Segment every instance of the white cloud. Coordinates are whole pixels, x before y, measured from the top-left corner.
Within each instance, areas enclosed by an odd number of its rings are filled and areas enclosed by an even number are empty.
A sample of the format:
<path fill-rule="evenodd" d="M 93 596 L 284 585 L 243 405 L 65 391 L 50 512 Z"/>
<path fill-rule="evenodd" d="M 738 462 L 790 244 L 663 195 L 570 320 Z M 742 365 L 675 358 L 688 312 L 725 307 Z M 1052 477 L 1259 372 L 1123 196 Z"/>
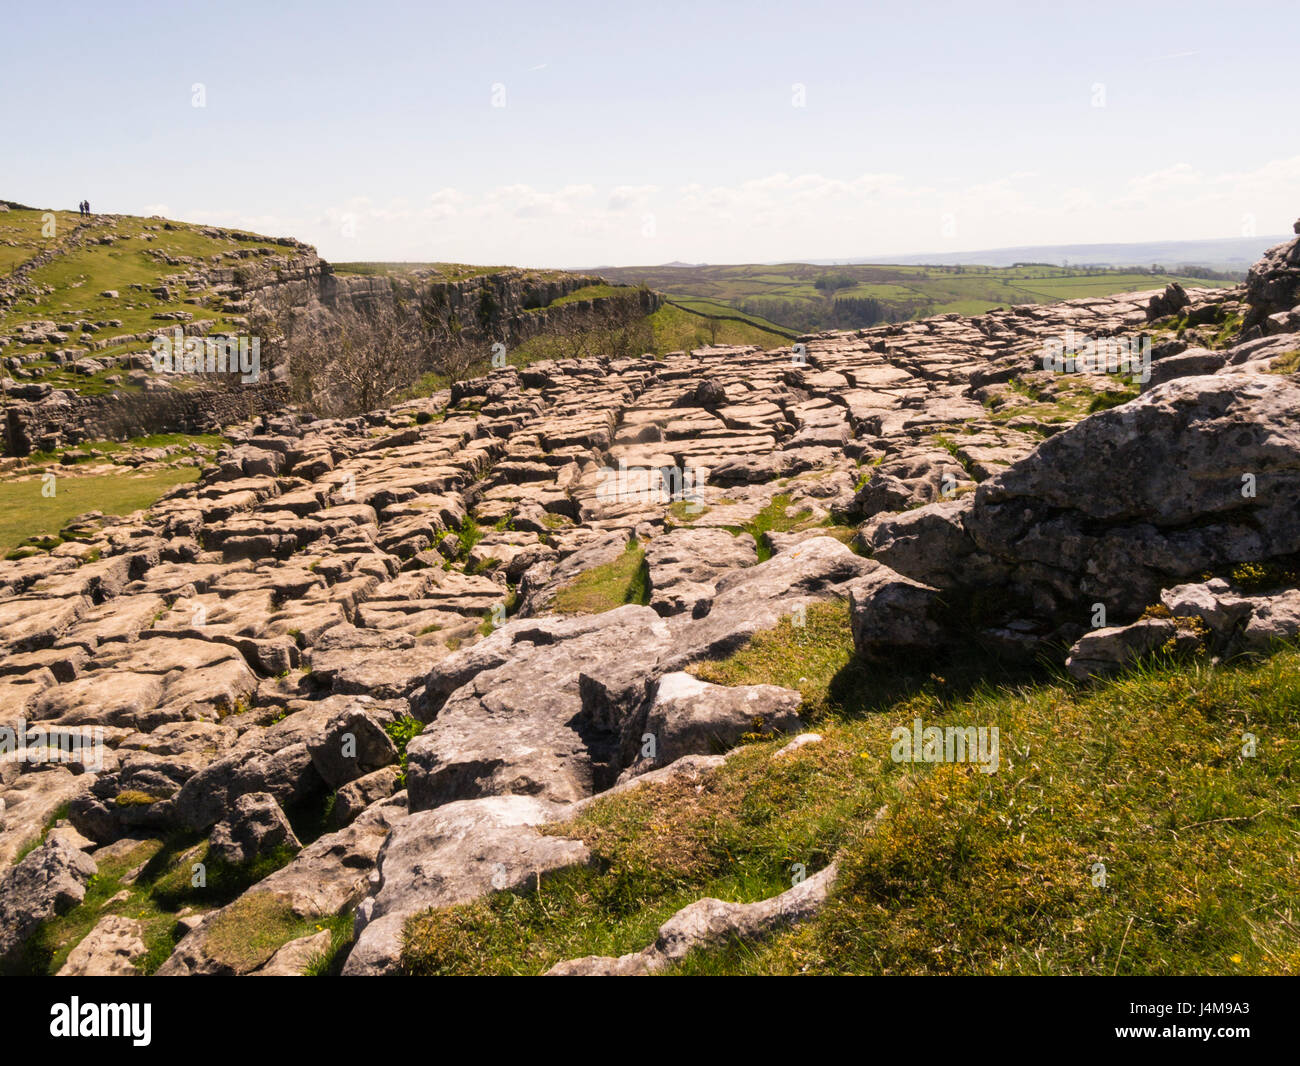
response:
<path fill-rule="evenodd" d="M 1125 174 L 1113 160 L 1062 175 L 1021 170 L 966 184 L 933 179 L 919 182 L 889 171 L 846 176 L 780 172 L 716 184 L 598 186 L 580 182 L 544 189 L 519 181 L 478 191 L 446 186 L 419 197 L 377 202 L 364 196 L 287 215 L 250 215 L 227 210 L 184 210 L 179 217 L 300 238 L 317 245 L 326 258 L 432 260 L 548 266 L 655 263 L 673 259 L 715 262 L 767 261 L 803 257 L 835 258 L 1038 244 L 1240 236 L 1247 215 L 1260 233 L 1285 232 L 1296 213 L 1294 190 L 1300 183 L 1300 155 L 1245 169 L 1215 172 L 1184 161 L 1147 173 Z M 144 210 L 171 215 L 164 205 L 151 205 Z"/>

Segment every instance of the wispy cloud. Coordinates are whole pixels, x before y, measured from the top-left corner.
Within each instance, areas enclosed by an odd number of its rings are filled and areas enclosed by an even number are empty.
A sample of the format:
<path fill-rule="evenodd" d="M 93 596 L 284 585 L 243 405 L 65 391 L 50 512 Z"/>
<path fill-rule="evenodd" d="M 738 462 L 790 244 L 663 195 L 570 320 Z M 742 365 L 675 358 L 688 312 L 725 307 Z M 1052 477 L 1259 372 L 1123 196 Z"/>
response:
<path fill-rule="evenodd" d="M 317 245 L 327 258 L 429 259 L 545 266 L 654 263 L 675 259 L 691 261 L 760 261 L 802 257 L 844 257 L 1066 242 L 1241 236 L 1247 217 L 1260 233 L 1285 232 L 1296 212 L 1290 191 L 1300 185 L 1300 155 L 1250 168 L 1214 171 L 1186 162 L 1128 176 L 1105 170 L 1103 182 L 1077 172 L 1055 184 L 1038 171 L 1020 170 L 971 183 L 914 180 L 900 173 L 876 172 L 849 177 L 782 172 L 747 178 L 730 184 L 614 185 L 575 183 L 544 189 L 520 181 L 477 191 L 443 186 L 422 199 L 377 201 L 361 196 L 287 216 L 254 216 L 197 206 L 180 216 L 276 234 L 292 234 Z"/>

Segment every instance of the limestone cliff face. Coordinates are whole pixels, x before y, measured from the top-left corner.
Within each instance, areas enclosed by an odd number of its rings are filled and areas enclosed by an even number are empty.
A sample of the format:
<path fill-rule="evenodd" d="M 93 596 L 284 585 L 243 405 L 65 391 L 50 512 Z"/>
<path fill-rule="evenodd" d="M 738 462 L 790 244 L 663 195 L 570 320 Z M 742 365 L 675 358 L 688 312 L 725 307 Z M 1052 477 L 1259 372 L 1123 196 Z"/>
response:
<path fill-rule="evenodd" d="M 357 315 L 368 316 L 382 309 L 406 306 L 419 295 L 429 298 L 445 321 L 454 318 L 467 340 L 489 344 L 498 340 L 512 346 L 546 331 L 597 325 L 632 302 L 640 313 L 649 314 L 661 305 L 659 293 L 627 287 L 625 295 L 572 301 L 553 308 L 550 304 L 581 289 L 605 282 L 600 276 L 508 268 L 450 280 L 427 268 L 400 275 L 340 274 L 313 253 L 276 270 L 259 275 L 248 288 L 249 301 L 269 309 L 288 308 L 294 316 L 316 319 Z"/>

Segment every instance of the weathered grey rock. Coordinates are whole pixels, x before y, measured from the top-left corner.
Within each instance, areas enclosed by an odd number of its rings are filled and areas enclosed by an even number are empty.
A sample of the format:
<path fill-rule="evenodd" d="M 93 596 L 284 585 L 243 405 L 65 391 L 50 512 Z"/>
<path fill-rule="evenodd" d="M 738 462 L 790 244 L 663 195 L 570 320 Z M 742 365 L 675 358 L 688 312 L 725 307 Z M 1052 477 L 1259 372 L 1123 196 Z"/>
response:
<path fill-rule="evenodd" d="M 42 831 L 62 805 L 75 803 L 78 797 L 86 793 L 94 783 L 94 776 L 89 774 L 74 774 L 63 766 L 46 766 L 38 772 L 20 772 L 23 768 L 14 754 L 0 761 L 0 773 L 4 782 L 0 787 L 0 800 L 4 805 L 0 817 L 0 870 L 7 869 L 24 847 L 38 839 Z"/>
<path fill-rule="evenodd" d="M 363 899 L 355 972 L 391 972 L 406 915 L 496 889 L 482 864 L 537 854 L 538 871 L 584 859 L 568 840 L 539 834 L 536 817 L 571 818 L 600 794 L 668 780 L 701 784 L 727 755 L 700 754 L 797 724 L 797 693 L 703 686 L 682 669 L 735 651 L 759 632 L 799 621 L 821 600 L 850 600 L 853 634 L 866 656 L 943 652 L 959 638 L 1017 656 L 1080 639 L 1075 667 L 1120 668 L 1154 640 L 1145 624 L 1104 640 L 1084 629 L 1099 600 L 1115 622 L 1129 622 L 1161 596 L 1172 632 L 1154 651 L 1204 645 L 1213 655 L 1263 650 L 1300 629 L 1294 588 L 1248 594 L 1200 575 L 1285 556 L 1297 546 L 1296 383 L 1266 369 L 1297 346 L 1300 300 L 1289 300 L 1292 248 L 1261 267 L 1254 287 L 1275 302 L 1229 352 L 1204 350 L 1239 306 L 1232 293 L 1191 287 L 931 319 L 803 338 L 807 366 L 791 367 L 790 352 L 716 346 L 659 359 L 573 359 L 499 371 L 434 396 L 348 420 L 275 417 L 227 430 L 232 443 L 193 486 L 178 486 L 144 516 L 82 516 L 73 540 L 45 555 L 0 563 L 0 718 L 109 732 L 103 767 L 26 767 L 16 756 L 0 760 L 0 860 L 34 838 L 64 801 L 77 828 L 49 834 L 68 847 L 217 826 L 218 843 L 238 850 L 241 811 L 264 812 L 279 833 L 284 810 L 335 791 L 331 831 L 247 894 L 304 919 L 346 914 Z M 1152 296 L 1157 312 L 1185 315 L 1184 339 L 1160 344 L 1144 396 L 1078 424 L 1069 406 L 1044 414 L 1070 380 L 1038 369 L 1043 340 L 1061 335 L 1122 336 L 1144 328 Z M 299 973 L 329 935 L 238 953 L 237 904 L 194 917 L 164 973 Z M 633 540 L 645 547 L 651 602 L 595 616 L 553 617 L 554 593 L 593 567 L 620 559 Z M 411 804 L 422 824 L 371 882 L 381 843 L 410 813 L 384 727 L 410 712 L 427 724 L 411 745 Z M 731 537 L 781 495 L 809 518 L 797 532 Z M 814 524 L 832 514 L 839 522 L 862 519 L 860 558 Z M 697 907 L 683 939 L 709 944 L 712 907 Z M 481 623 L 508 595 L 507 580 L 521 582 L 516 618 Z M 629 471 L 628 491 L 607 492 L 614 467 Z M 700 509 L 683 514 L 685 470 Z M 37 446 L 77 444 L 77 436 L 50 433 Z M 47 403 L 70 407 L 66 393 L 42 386 Z M 146 467 L 176 454 L 131 452 Z M 211 923 L 226 923 L 217 948 L 206 941 Z M 55 362 L 73 366 L 87 352 L 61 351 Z M 466 549 L 471 515 L 481 538 Z M 358 759 L 342 755 L 350 731 Z"/>
<path fill-rule="evenodd" d="M 1145 392 L 1175 378 L 1212 374 L 1222 368 L 1228 362 L 1228 354 L 1223 351 L 1214 351 L 1202 348 L 1190 348 L 1183 352 L 1161 360 L 1153 364 L 1148 381 L 1142 384 L 1142 391 Z"/>
<path fill-rule="evenodd" d="M 368 807 L 398 793 L 400 786 L 398 766 L 387 766 L 348 783 L 338 790 L 330 815 L 330 824 L 337 829 L 349 824 Z"/>
<path fill-rule="evenodd" d="M 716 580 L 733 571 L 757 563 L 757 552 L 752 536 L 744 533 L 737 537 L 721 529 L 678 529 L 653 539 L 647 547 L 645 558 L 651 585 L 650 607 L 663 616 L 686 613 L 697 617 L 707 612 L 716 589 Z"/>
<path fill-rule="evenodd" d="M 515 793 L 569 803 L 611 784 L 632 756 L 659 653 L 669 650 L 673 638 L 665 621 L 649 608 L 629 605 L 597 615 L 565 619 L 514 619 L 473 648 L 438 662 L 427 678 L 427 715 L 437 715 L 423 733 L 409 742 L 407 778 L 412 810 L 421 810 L 455 800 Z"/>
<path fill-rule="evenodd" d="M 665 674 L 660 680 L 646 718 L 642 740 L 644 752 L 648 737 L 652 738 L 654 755 L 636 763 L 636 773 L 658 768 L 685 755 L 715 753 L 732 748 L 748 733 L 791 732 L 803 726 L 797 714 L 803 699 L 799 692 L 770 685 L 726 687 L 710 684 L 683 672 Z"/>
<path fill-rule="evenodd" d="M 900 652 L 922 653 L 940 650 L 951 643 L 953 634 L 945 603 L 939 590 L 899 574 L 878 563 L 869 574 L 853 585 L 850 595 L 851 623 L 855 647 L 860 654 L 870 659 L 883 659 Z"/>
<path fill-rule="evenodd" d="M 1147 618 L 1125 626 L 1100 628 L 1081 638 L 1070 650 L 1066 666 L 1071 675 L 1080 679 L 1098 675 L 1110 675 L 1177 639 L 1180 631 L 1172 620 L 1161 618 Z"/>
<path fill-rule="evenodd" d="M 68 911 L 84 898 L 86 882 L 99 871 L 97 865 L 91 857 L 55 837 L 34 849 L 19 863 L 7 871 L 0 882 L 0 964 L 11 960 L 44 919 Z"/>
<path fill-rule="evenodd" d="M 822 735 L 815 733 L 801 733 L 773 754 L 772 759 L 789 757 L 806 746 L 822 742 Z"/>
<path fill-rule="evenodd" d="M 954 604 L 990 605 L 970 622 L 995 628 L 1013 619 L 1046 619 L 1050 626 L 1083 625 L 1100 602 L 1112 618 L 1134 618 L 1166 588 L 1191 575 L 1237 563 L 1288 555 L 1300 549 L 1300 514 L 1293 505 L 1300 483 L 1300 385 L 1272 374 L 1227 373 L 1173 380 L 1118 408 L 1099 413 L 1052 437 L 1023 460 L 980 485 L 972 501 L 948 510 L 873 525 L 869 536 L 891 562 L 944 582 L 944 599 Z M 959 560 L 955 567 L 929 562 L 937 557 Z M 957 531 L 970 538 L 971 551 L 964 550 Z"/>
<path fill-rule="evenodd" d="M 896 514 L 881 514 L 867 521 L 859 530 L 859 538 L 874 560 L 916 581 L 946 587 L 969 581 L 981 564 L 988 566 L 987 556 L 983 561 L 965 529 L 964 520 L 973 502 L 970 496 Z"/>
<path fill-rule="evenodd" d="M 1190 299 L 1182 286 L 1177 282 L 1170 282 L 1162 294 L 1151 297 L 1149 302 L 1147 315 L 1149 319 L 1158 319 L 1174 314 L 1188 306 Z"/>
<path fill-rule="evenodd" d="M 231 865 L 245 864 L 282 847 L 297 851 L 302 848 L 282 809 L 270 793 L 256 792 L 239 796 L 235 801 L 233 810 L 214 827 L 210 836 L 210 854 Z"/>
<path fill-rule="evenodd" d="M 346 624 L 331 628 L 317 640 L 311 652 L 310 663 L 313 676 L 330 685 L 335 693 L 369 695 L 379 699 L 391 699 L 407 696 L 415 689 L 428 669 L 430 655 L 427 650 L 417 647 L 413 636 L 391 630 L 359 629 Z"/>
<path fill-rule="evenodd" d="M 336 790 L 345 784 L 398 761 L 399 754 L 395 744 L 380 724 L 362 709 L 355 708 L 341 713 L 329 722 L 324 733 L 318 738 L 307 743 L 312 762 L 317 772 L 329 787 Z"/>
<path fill-rule="evenodd" d="M 639 772 L 642 768 L 634 764 L 625 771 L 611 788 L 565 807 L 556 812 L 556 820 L 569 821 L 594 804 L 614 795 L 652 785 L 666 783 L 699 785 L 725 762 L 737 749 L 733 748 L 730 752 L 718 755 L 686 755 L 658 769 Z"/>
<path fill-rule="evenodd" d="M 870 572 L 878 564 L 854 554 L 847 546 L 832 537 L 820 536 L 797 543 L 761 564 L 730 573 L 717 582 L 717 590 L 708 613 L 700 619 L 674 618 L 672 650 L 659 663 L 665 673 L 705 659 L 724 658 L 749 641 L 756 633 L 776 627 L 783 619 L 790 620 L 802 609 L 819 600 L 847 599 L 851 583 Z"/>
<path fill-rule="evenodd" d="M 282 807 L 291 807 L 324 790 L 324 783 L 314 768 L 306 743 L 290 745 L 273 753 L 254 750 L 240 752 L 221 758 L 187 780 L 174 799 L 175 816 L 179 824 L 198 830 L 209 828 L 232 808 L 239 797 L 251 793 L 270 793 Z"/>
<path fill-rule="evenodd" d="M 467 902 L 495 891 L 507 891 L 537 883 L 538 879 L 556 870 L 589 862 L 589 851 L 581 841 L 539 834 L 537 827 L 554 816 L 555 807 L 532 797 L 509 795 L 456 802 L 412 815 L 395 829 L 381 851 L 371 897 L 364 901 L 357 913 L 357 940 L 343 969 L 344 975 L 370 975 L 396 972 L 399 962 L 402 932 L 407 919 L 424 910 Z"/>
<path fill-rule="evenodd" d="M 143 940 L 144 928 L 140 921 L 121 915 L 104 915 L 69 954 L 65 963 L 58 971 L 58 976 L 96 977 L 105 976 L 135 976 L 141 972 L 133 960 L 144 954 L 147 949 Z"/>
<path fill-rule="evenodd" d="M 1286 311 L 1300 304 L 1300 237 L 1268 249 L 1260 260 L 1251 267 L 1246 280 L 1246 300 L 1251 308 L 1242 329 L 1247 330 L 1259 325 L 1271 315 L 1281 311 Z"/>
<path fill-rule="evenodd" d="M 1250 600 L 1232 593 L 1226 581 L 1218 580 L 1206 583 L 1192 583 L 1176 586 L 1161 592 L 1160 602 L 1175 617 L 1198 617 L 1213 631 L 1220 636 L 1226 636 L 1244 619 L 1251 615 L 1252 605 Z"/>

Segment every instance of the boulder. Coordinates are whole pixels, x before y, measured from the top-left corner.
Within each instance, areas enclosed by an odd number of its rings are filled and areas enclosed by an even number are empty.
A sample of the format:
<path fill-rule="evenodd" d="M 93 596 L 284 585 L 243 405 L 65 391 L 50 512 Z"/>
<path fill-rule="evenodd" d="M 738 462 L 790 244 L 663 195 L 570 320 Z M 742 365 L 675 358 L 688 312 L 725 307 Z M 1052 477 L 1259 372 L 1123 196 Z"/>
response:
<path fill-rule="evenodd" d="M 1104 676 L 1116 673 L 1137 660 L 1167 646 L 1172 650 L 1182 650 L 1185 642 L 1179 640 L 1180 632 L 1175 622 L 1164 618 L 1146 618 L 1126 626 L 1100 628 L 1086 635 L 1073 645 L 1066 661 L 1067 670 L 1075 678 L 1082 679 L 1099 675 Z M 1195 638 L 1188 634 L 1191 648 L 1195 646 Z"/>
<path fill-rule="evenodd" d="M 878 563 L 870 573 L 853 585 L 850 592 L 851 624 L 855 649 L 867 659 L 887 660 L 898 653 L 930 653 L 948 646 L 953 638 L 942 595 L 938 589 L 906 577 Z"/>
<path fill-rule="evenodd" d="M 1268 249 L 1260 260 L 1251 267 L 1246 278 L 1246 300 L 1250 309 L 1243 326 L 1243 331 L 1262 325 L 1271 315 L 1290 310 L 1300 304 L 1300 237 Z"/>
<path fill-rule="evenodd" d="M 341 713 L 331 720 L 320 738 L 307 742 L 312 764 L 327 786 L 336 790 L 348 783 L 398 761 L 399 753 L 394 743 L 382 726 L 364 710 L 355 708 Z"/>
<path fill-rule="evenodd" d="M 350 782 L 339 789 L 330 812 L 330 825 L 335 828 L 341 828 L 349 824 L 368 807 L 392 796 L 398 792 L 401 786 L 398 766 L 389 765 Z"/>
<path fill-rule="evenodd" d="M 803 727 L 798 712 L 803 699 L 799 692 L 771 685 L 721 686 L 707 683 L 687 673 L 674 671 L 661 677 L 646 717 L 642 742 L 644 751 L 647 736 L 653 738 L 654 757 L 643 757 L 629 772 L 640 773 L 663 766 L 685 755 L 718 753 L 734 747 L 745 734 L 789 733 Z"/>
<path fill-rule="evenodd" d="M 221 819 L 235 804 L 239 797 L 251 793 L 270 793 L 281 807 L 291 807 L 324 790 L 325 784 L 314 768 L 306 743 L 297 743 L 273 752 L 246 750 L 222 757 L 188 779 L 174 799 L 175 816 L 179 824 L 195 830 L 207 829 Z"/>
<path fill-rule="evenodd" d="M 0 882 L 0 964 L 11 962 L 42 921 L 54 915 L 65 913 L 84 898 L 87 881 L 98 872 L 97 863 L 89 856 L 56 836 L 33 850 L 19 863 L 6 872 Z"/>
<path fill-rule="evenodd" d="M 239 796 L 232 811 L 214 827 L 210 836 L 210 854 L 230 865 L 243 865 L 283 847 L 299 852 L 301 846 L 280 806 L 270 793 L 256 792 Z"/>
<path fill-rule="evenodd" d="M 1148 319 L 1153 320 L 1166 317 L 1175 314 L 1190 304 L 1190 298 L 1179 282 L 1170 282 L 1162 294 L 1152 296 L 1148 304 L 1147 313 Z"/>

